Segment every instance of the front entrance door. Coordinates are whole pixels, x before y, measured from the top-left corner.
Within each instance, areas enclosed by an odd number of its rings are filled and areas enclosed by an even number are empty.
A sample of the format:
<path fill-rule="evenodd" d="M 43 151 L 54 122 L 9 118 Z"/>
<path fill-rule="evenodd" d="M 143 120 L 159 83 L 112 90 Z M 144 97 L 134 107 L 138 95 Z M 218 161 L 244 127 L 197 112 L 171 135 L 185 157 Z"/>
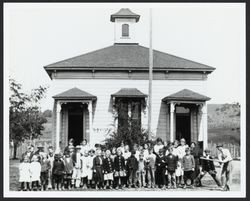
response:
<path fill-rule="evenodd" d="M 187 144 L 190 144 L 191 140 L 191 123 L 190 110 L 187 108 L 181 107 L 177 109 L 176 114 L 176 139 L 179 140 L 182 138 L 184 138 L 185 139 Z"/>
<path fill-rule="evenodd" d="M 83 107 L 81 103 L 72 103 L 69 105 L 68 116 L 68 140 L 72 138 L 74 139 L 75 143 L 74 145 L 78 145 L 82 142 L 83 138 Z"/>

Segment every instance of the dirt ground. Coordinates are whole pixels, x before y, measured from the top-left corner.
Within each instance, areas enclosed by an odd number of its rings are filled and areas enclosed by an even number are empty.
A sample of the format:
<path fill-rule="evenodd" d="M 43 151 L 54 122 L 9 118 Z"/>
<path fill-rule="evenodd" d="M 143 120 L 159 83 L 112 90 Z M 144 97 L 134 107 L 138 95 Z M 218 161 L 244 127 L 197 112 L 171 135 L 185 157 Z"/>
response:
<path fill-rule="evenodd" d="M 19 181 L 18 183 L 19 176 L 18 172 L 19 160 L 10 160 L 10 190 L 13 191 L 17 191 L 19 187 Z M 218 190 L 217 186 L 211 177 L 208 174 L 204 176 L 202 180 L 202 187 L 195 187 L 194 189 L 186 188 L 185 191 L 197 191 L 201 190 L 210 191 L 219 191 L 219 188 Z M 233 173 L 233 178 L 231 188 L 232 191 L 240 191 L 240 165 L 241 165 L 240 161 L 233 161 L 233 168 L 234 166 Z M 170 189 L 166 191 L 182 191 L 185 189 L 179 188 L 177 189 Z M 150 189 L 146 188 L 142 190 L 151 191 L 160 190 L 158 189 Z M 133 190 L 137 191 L 141 189 L 130 189 L 126 188 L 123 190 L 133 191 Z M 217 171 L 220 176 L 221 169 L 217 167 Z M 83 191 L 85 190 L 80 189 Z"/>

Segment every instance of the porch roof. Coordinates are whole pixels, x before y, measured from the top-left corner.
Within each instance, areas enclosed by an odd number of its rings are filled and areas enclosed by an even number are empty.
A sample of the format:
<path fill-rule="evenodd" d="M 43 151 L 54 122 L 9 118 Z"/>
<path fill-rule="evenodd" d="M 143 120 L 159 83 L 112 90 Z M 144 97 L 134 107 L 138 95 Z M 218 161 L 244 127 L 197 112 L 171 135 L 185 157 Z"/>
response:
<path fill-rule="evenodd" d="M 143 93 L 139 90 L 136 88 L 123 88 L 121 89 L 117 92 L 111 95 L 111 97 L 120 98 L 124 98 L 128 97 L 127 98 L 131 97 L 142 98 L 146 98 L 147 96 L 147 95 Z"/>
<path fill-rule="evenodd" d="M 54 96 L 52 97 L 55 99 L 67 99 L 67 100 L 71 99 L 76 100 L 76 99 L 83 100 L 93 100 L 97 99 L 97 97 L 89 93 L 75 87 L 75 88 L 70 89 Z"/>
<path fill-rule="evenodd" d="M 208 97 L 195 92 L 187 89 L 184 89 L 178 92 L 165 97 L 165 98 L 162 99 L 162 101 L 178 100 L 179 101 L 207 101 L 211 99 L 211 98 Z"/>

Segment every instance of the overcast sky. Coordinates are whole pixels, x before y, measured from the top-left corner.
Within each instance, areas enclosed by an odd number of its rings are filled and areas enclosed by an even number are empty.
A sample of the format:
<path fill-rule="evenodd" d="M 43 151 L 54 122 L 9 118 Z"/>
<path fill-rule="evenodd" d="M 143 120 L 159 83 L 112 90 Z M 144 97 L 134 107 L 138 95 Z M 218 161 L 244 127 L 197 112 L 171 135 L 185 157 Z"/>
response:
<path fill-rule="evenodd" d="M 213 98 L 209 103 L 224 103 L 241 102 L 241 88 L 244 84 L 245 64 L 245 4 L 204 4 L 182 4 L 178 3 L 160 4 L 81 4 L 55 3 L 41 4 L 35 3 L 31 4 L 25 3 L 20 4 L 10 3 L 4 5 L 4 47 L 5 69 L 7 68 L 10 76 L 23 85 L 24 90 L 28 91 L 40 85 L 49 85 L 53 84 L 42 66 L 114 44 L 114 26 L 110 19 L 110 15 L 116 12 L 121 8 L 129 8 L 134 12 L 142 16 L 137 24 L 137 40 L 140 45 L 149 47 L 149 7 L 153 7 L 153 48 L 161 51 L 215 67 L 216 69 L 208 78 L 208 96 Z M 47 93 L 47 99 L 42 102 L 42 109 L 52 109 L 51 100 L 51 96 L 56 94 Z"/>

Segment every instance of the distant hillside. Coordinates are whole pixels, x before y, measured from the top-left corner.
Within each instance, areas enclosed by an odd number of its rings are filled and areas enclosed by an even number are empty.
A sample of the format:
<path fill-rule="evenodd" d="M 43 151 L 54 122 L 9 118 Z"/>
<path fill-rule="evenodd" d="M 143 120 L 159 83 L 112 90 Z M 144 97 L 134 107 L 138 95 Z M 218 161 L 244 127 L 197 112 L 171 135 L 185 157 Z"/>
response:
<path fill-rule="evenodd" d="M 219 143 L 223 143 L 240 144 L 240 105 L 236 103 L 234 104 L 208 104 L 208 141 L 210 142 Z"/>
<path fill-rule="evenodd" d="M 233 104 L 208 104 L 208 128 L 236 128 L 234 129 L 240 128 L 240 105 L 237 103 Z"/>

